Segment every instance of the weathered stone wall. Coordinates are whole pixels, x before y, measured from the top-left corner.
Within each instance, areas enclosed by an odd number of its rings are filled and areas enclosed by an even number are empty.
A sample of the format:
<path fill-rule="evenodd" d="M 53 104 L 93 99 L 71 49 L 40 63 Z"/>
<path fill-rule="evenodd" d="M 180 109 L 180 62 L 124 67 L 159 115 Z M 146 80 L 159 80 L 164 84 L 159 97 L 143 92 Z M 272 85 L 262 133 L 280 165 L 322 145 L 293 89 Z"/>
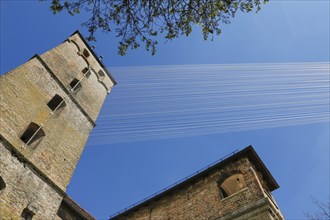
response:
<path fill-rule="evenodd" d="M 99 76 L 98 72 L 101 70 L 104 71 L 100 65 L 96 62 L 95 58 L 91 55 L 87 58 L 81 54 L 84 49 L 88 50 L 77 36 L 70 37 L 74 40 L 68 40 L 51 50 L 41 55 L 41 57 L 58 78 L 69 92 L 71 88 L 69 83 L 75 78 L 81 81 L 82 88 L 77 93 L 73 93 L 74 97 L 92 119 L 95 121 L 98 115 L 108 91 L 113 87 L 113 83 L 107 75 Z M 82 71 L 86 68 L 90 68 L 93 70 L 89 77 L 84 77 Z"/>
<path fill-rule="evenodd" d="M 103 66 L 89 49 L 79 33 L 75 33 L 68 40 L 41 56 L 35 56 L 26 63 L 0 77 L 0 134 L 1 142 L 0 151 L 1 179 L 5 180 L 6 189 L 0 189 L 1 202 L 0 219 L 21 219 L 22 211 L 26 208 L 35 214 L 34 219 L 61 219 L 56 213 L 63 198 L 67 198 L 65 192 L 85 145 L 91 130 L 95 126 L 95 122 L 105 98 L 115 83 L 102 67 Z M 26 140 L 20 139 L 30 124 L 35 123 L 35 128 L 39 126 L 43 137 L 33 142 L 26 143 L 31 137 L 35 130 L 31 130 Z M 57 95 L 64 99 L 65 105 L 54 112 L 47 104 Z M 81 88 L 75 91 L 71 90 L 70 82 L 75 78 L 80 81 Z M 94 219 L 84 211 L 76 212 L 76 217 L 82 213 L 90 219 Z M 5 184 L 0 183 L 1 187 Z"/>
<path fill-rule="evenodd" d="M 77 163 L 79 159 L 91 130 L 93 126 L 86 118 L 67 95 L 50 75 L 38 59 L 34 58 L 21 66 L 0 77 L 0 93 L 4 100 L 0 103 L 1 125 L 1 134 L 28 159 L 32 162 L 60 187 L 65 191 L 69 183 Z M 28 126 L 32 122 L 42 126 L 46 136 L 38 143 L 34 143 L 26 146 L 20 138 Z M 51 109 L 46 105 L 56 93 L 64 98 L 66 105 L 59 114 L 51 115 Z"/>
<path fill-rule="evenodd" d="M 78 55 L 80 55 L 84 57 L 86 61 L 93 70 L 97 73 L 101 70 L 102 70 L 102 68 L 97 60 L 90 56 L 86 58 L 83 54 L 84 54 L 84 49 L 86 49 L 90 54 L 91 52 L 86 46 L 78 34 L 73 34 L 68 40 L 68 42 L 73 43 L 76 45 L 79 51 L 78 50 Z M 112 90 L 110 89 L 114 86 L 114 82 L 108 77 L 101 77 L 98 75 L 97 74 L 98 81 L 104 85 L 107 89 L 108 90 Z"/>
<path fill-rule="evenodd" d="M 62 197 L 42 179 L 26 165 L 20 161 L 8 150 L 8 145 L 6 148 L 4 142 L 0 140 L 0 174 L 7 186 L 0 193 L 0 219 L 7 220 L 20 220 L 22 212 L 26 207 L 36 215 L 32 218 L 36 220 L 55 219 L 59 219 L 56 213 L 59 206 L 62 200 Z"/>
<path fill-rule="evenodd" d="M 275 215 L 273 215 L 272 210 L 273 209 L 269 206 L 269 202 L 267 198 L 263 198 L 259 200 L 246 206 L 241 207 L 238 209 L 230 213 L 225 216 L 221 216 L 213 220 L 247 220 L 251 219 L 256 220 L 273 220 Z M 282 218 L 276 218 L 279 220 Z"/>
<path fill-rule="evenodd" d="M 264 199 L 264 195 L 254 173 L 250 168 L 252 165 L 247 158 L 243 158 L 238 161 L 224 167 L 223 169 L 214 171 L 205 176 L 186 184 L 183 186 L 160 197 L 157 201 L 151 200 L 151 202 L 137 209 L 115 219 L 123 219 L 128 220 L 132 219 L 139 220 L 147 220 L 178 219 L 182 220 L 201 219 L 220 219 L 244 207 L 248 207 L 258 202 L 259 200 Z M 225 198 L 222 198 L 219 190 L 218 181 L 222 173 L 225 173 L 232 170 L 240 170 L 246 182 L 247 187 L 236 193 Z M 267 210 L 260 207 L 255 207 L 254 209 L 245 211 L 250 212 L 254 211 L 254 213 L 250 213 L 250 216 L 256 217 L 256 219 L 272 219 L 265 217 L 269 215 Z M 246 212 L 244 216 L 248 216 Z"/>

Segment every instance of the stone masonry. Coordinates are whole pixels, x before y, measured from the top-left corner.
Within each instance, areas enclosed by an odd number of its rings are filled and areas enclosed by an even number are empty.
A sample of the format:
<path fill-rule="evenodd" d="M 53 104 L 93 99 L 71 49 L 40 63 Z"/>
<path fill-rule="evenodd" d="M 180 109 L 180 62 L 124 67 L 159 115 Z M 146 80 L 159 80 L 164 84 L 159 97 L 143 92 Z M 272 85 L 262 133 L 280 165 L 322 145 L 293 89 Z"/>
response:
<path fill-rule="evenodd" d="M 65 192 L 70 181 L 78 161 L 84 148 L 89 135 L 94 126 L 95 122 L 105 98 L 116 83 L 102 63 L 98 59 L 96 55 L 87 44 L 79 32 L 75 33 L 58 46 L 40 56 L 36 55 L 24 64 L 0 77 L 0 93 L 1 97 L 0 110 L 1 137 L 0 154 L 1 180 L 4 184 L 0 192 L 1 207 L 0 212 L 0 219 L 20 219 L 30 215 L 35 219 L 58 219 L 57 212 L 63 199 L 67 197 Z"/>
<path fill-rule="evenodd" d="M 245 219 L 263 220 L 284 219 L 270 192 L 279 187 L 252 147 L 250 146 L 230 157 L 175 186 L 156 196 L 118 215 L 111 218 L 113 220 L 164 220 L 172 219 L 189 220 L 193 219 L 210 220 Z M 241 174 L 245 181 L 246 185 L 245 187 L 231 195 L 224 197 L 221 193 L 220 185 L 228 178 L 235 174 Z"/>
<path fill-rule="evenodd" d="M 90 133 L 94 126 L 99 112 L 106 97 L 116 83 L 95 53 L 89 46 L 79 32 L 76 32 L 61 44 L 41 55 L 36 55 L 24 64 L 0 77 L 0 214 L 0 219 L 9 220 L 21 219 L 48 220 L 90 220 L 94 219 L 91 215 L 70 199 L 66 193 L 67 188 Z M 220 220 L 245 219 L 264 220 L 284 219 L 270 192 L 278 188 L 278 185 L 253 148 L 250 146 L 170 188 L 165 191 L 114 216 L 110 219 L 119 220 Z"/>

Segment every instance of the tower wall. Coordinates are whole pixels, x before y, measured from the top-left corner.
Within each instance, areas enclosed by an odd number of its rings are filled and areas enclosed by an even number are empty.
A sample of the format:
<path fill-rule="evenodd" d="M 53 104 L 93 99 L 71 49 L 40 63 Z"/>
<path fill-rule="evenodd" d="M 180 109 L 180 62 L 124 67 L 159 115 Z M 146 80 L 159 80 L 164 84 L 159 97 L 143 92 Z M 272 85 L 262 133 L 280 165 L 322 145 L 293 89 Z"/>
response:
<path fill-rule="evenodd" d="M 104 101 L 115 82 L 79 33 L 78 31 L 61 44 L 40 56 L 36 55 L 24 64 L 5 74 L 0 77 L 0 121 L 1 155 L 0 184 L 2 188 L 0 192 L 1 211 L 0 215 L 1 219 L 19 219 L 25 215 L 34 215 L 33 219 L 58 219 L 57 212 L 63 198 L 67 198 L 65 191 L 70 181 L 76 166 Z"/>
<path fill-rule="evenodd" d="M 110 91 L 114 84 L 106 74 L 104 69 L 100 65 L 93 56 L 91 52 L 77 35 L 74 35 L 55 48 L 41 55 L 41 57 L 57 77 L 64 86 L 66 91 L 70 92 L 70 83 L 74 78 L 78 79 L 82 79 L 81 82 L 82 87 L 81 91 L 72 94 L 75 99 L 94 122 L 98 115 L 108 91 Z M 92 69 L 91 73 L 86 77 L 83 76 L 83 70 L 90 67 Z M 84 55 L 84 51 L 90 55 L 88 56 Z M 103 76 L 99 73 L 105 74 Z"/>
<path fill-rule="evenodd" d="M 5 180 L 6 186 L 0 193 L 0 219 L 7 220 L 21 220 L 21 216 L 24 209 L 27 209 L 34 213 L 34 220 L 54 219 L 53 220 L 59 219 L 57 215 L 57 211 L 63 196 L 46 182 L 45 181 L 42 176 L 38 175 L 29 165 L 19 160 L 15 154 L 10 149 L 7 143 L 2 139 L 0 139 L 0 157 L 1 177 Z"/>
<path fill-rule="evenodd" d="M 69 183 L 74 170 L 87 140 L 89 134 L 93 126 L 77 107 L 66 93 L 61 88 L 52 76 L 40 62 L 37 58 L 34 58 L 21 66 L 9 72 L 0 78 L 1 82 L 1 87 L 0 89 L 1 95 L 7 99 L 1 102 L 1 109 L 2 123 L 1 135 L 19 151 L 30 161 L 41 170 L 61 188 L 65 191 Z M 45 135 L 39 143 L 33 143 L 27 146 L 20 138 L 31 122 L 41 125 L 42 123 Z M 46 105 L 56 94 L 60 95 L 65 101 L 66 105 L 60 113 L 52 115 L 52 110 Z"/>

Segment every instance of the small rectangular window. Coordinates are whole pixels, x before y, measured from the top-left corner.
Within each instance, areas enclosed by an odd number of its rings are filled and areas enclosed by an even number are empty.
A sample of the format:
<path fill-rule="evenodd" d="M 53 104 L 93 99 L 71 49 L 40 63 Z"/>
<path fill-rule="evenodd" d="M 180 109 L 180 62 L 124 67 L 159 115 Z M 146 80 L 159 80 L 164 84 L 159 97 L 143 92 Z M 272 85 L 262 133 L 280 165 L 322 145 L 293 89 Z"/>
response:
<path fill-rule="evenodd" d="M 90 56 L 90 55 L 87 49 L 84 49 L 83 52 L 84 57 L 86 57 L 86 58 Z"/>
<path fill-rule="evenodd" d="M 47 104 L 49 108 L 53 111 L 55 111 L 66 106 L 65 102 L 63 98 L 57 94 L 47 103 Z"/>
<path fill-rule="evenodd" d="M 82 71 L 82 72 L 86 78 L 90 78 L 89 77 L 91 74 L 91 72 L 89 68 L 84 68 Z"/>
<path fill-rule="evenodd" d="M 25 144 L 29 145 L 36 141 L 37 140 L 45 136 L 45 134 L 43 130 L 40 126 L 35 123 L 31 122 L 30 124 L 21 137 L 21 139 Z"/>
<path fill-rule="evenodd" d="M 99 80 L 101 81 L 105 78 L 105 74 L 103 70 L 99 70 L 98 73 Z"/>
<path fill-rule="evenodd" d="M 32 219 L 35 214 L 27 208 L 25 208 L 22 213 L 21 216 L 23 220 L 32 220 Z"/>
<path fill-rule="evenodd" d="M 74 78 L 71 82 L 70 84 L 71 90 L 72 92 L 76 92 L 80 89 L 81 89 L 82 86 L 81 85 L 80 81 L 78 79 Z"/>

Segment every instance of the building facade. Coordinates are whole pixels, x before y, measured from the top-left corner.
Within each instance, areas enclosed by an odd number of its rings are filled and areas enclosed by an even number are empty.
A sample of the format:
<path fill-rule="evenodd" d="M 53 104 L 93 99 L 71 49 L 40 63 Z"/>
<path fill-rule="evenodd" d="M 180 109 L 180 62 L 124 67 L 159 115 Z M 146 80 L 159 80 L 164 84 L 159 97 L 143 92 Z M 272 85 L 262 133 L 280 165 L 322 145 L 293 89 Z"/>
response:
<path fill-rule="evenodd" d="M 172 219 L 187 220 L 244 220 L 283 220 L 284 218 L 274 199 L 270 193 L 279 187 L 277 183 L 270 173 L 253 148 L 250 146 L 242 150 L 201 171 L 179 183 L 146 200 L 120 212 L 109 218 L 112 220 L 166 220 Z"/>
<path fill-rule="evenodd" d="M 90 133 L 105 99 L 116 82 L 92 49 L 86 42 L 79 32 L 76 32 L 61 44 L 41 55 L 36 55 L 24 64 L 0 77 L 0 184 L 0 219 L 75 220 L 89 220 L 94 218 L 66 195 L 66 191 Z M 214 220 L 245 219 L 265 220 L 284 219 L 271 194 L 279 186 L 252 147 L 250 146 L 164 191 L 110 218 L 116 220 L 186 220 Z"/>
<path fill-rule="evenodd" d="M 0 219 L 94 219 L 66 195 L 66 190 L 90 133 L 94 126 L 98 114 L 107 95 L 116 83 L 95 53 L 89 46 L 79 32 L 76 32 L 61 44 L 41 55 L 36 55 L 27 62 L 2 76 L 0 80 L 0 93 L 1 97 L 0 110 L 1 119 L 0 146 Z"/>

